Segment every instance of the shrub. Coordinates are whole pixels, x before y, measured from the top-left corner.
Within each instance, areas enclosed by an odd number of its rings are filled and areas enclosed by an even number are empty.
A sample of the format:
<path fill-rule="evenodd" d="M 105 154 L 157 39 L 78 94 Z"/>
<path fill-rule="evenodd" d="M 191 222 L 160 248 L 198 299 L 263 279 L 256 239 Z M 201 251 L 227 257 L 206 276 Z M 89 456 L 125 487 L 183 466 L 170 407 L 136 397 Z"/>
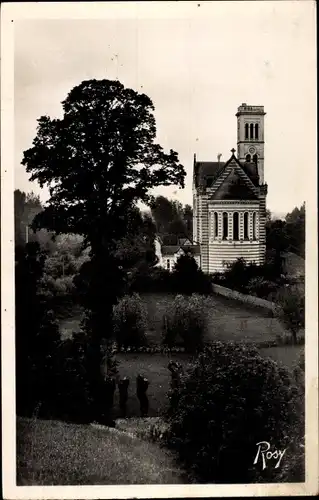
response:
<path fill-rule="evenodd" d="M 249 280 L 246 288 L 248 293 L 251 295 L 257 296 L 258 297 L 267 299 L 271 293 L 275 291 L 277 288 L 276 284 L 270 281 L 265 279 L 261 276 L 257 276 Z"/>
<path fill-rule="evenodd" d="M 292 335 L 293 343 L 297 344 L 297 336 L 299 331 L 304 328 L 305 324 L 305 296 L 300 291 L 297 287 L 292 287 L 284 289 L 278 296 L 278 302 L 279 306 L 276 311 L 277 318 L 282 322 Z"/>
<path fill-rule="evenodd" d="M 188 254 L 186 254 L 179 257 L 175 265 L 172 275 L 172 285 L 175 292 L 190 295 L 194 293 L 203 294 L 209 294 L 211 291 L 211 278 L 200 270 L 193 256 Z"/>
<path fill-rule="evenodd" d="M 173 302 L 169 304 L 163 318 L 163 343 L 169 347 L 173 347 L 177 344 L 182 343 L 186 351 L 193 352 L 201 348 L 203 344 L 203 341 L 207 326 L 207 307 L 205 298 L 195 294 L 189 297 L 180 295 L 176 296 Z"/>
<path fill-rule="evenodd" d="M 146 306 L 144 304 L 138 294 L 133 294 L 132 296 L 126 295 L 113 307 L 113 324 L 115 336 L 119 347 L 124 347 L 133 346 L 138 347 L 146 344 L 147 312 Z"/>
<path fill-rule="evenodd" d="M 87 360 L 88 341 L 84 333 L 74 333 L 72 339 L 68 339 L 61 343 L 56 355 L 56 369 L 55 386 L 51 394 L 51 411 L 52 417 L 72 422 L 81 423 L 87 423 L 96 419 L 92 412 L 93 399 L 88 375 Z"/>
<path fill-rule="evenodd" d="M 187 470 L 196 475 L 198 481 L 217 483 L 239 483 L 276 481 L 281 471 L 270 466 L 263 470 L 261 463 L 253 464 L 257 451 L 257 442 L 267 441 L 280 450 L 287 449 L 286 456 L 290 455 L 290 449 L 295 449 L 304 435 L 303 402 L 302 388 L 298 386 L 290 371 L 268 358 L 261 357 L 256 348 L 241 344 L 215 342 L 201 353 L 181 379 L 180 385 L 169 393 L 170 406 L 167 415 L 169 426 L 167 444 L 178 452 L 179 457 Z"/>
<path fill-rule="evenodd" d="M 240 258 L 233 262 L 225 262 L 226 268 L 224 275 L 224 280 L 225 286 L 233 289 L 242 293 L 246 293 L 246 287 L 248 282 L 247 269 L 247 264 L 243 258 Z"/>
<path fill-rule="evenodd" d="M 163 420 L 159 419 L 156 423 L 152 423 L 148 427 L 145 423 L 137 432 L 137 436 L 138 438 L 146 440 L 150 442 L 156 442 L 161 444 L 165 442 L 167 433 L 167 423 Z"/>
<path fill-rule="evenodd" d="M 132 292 L 144 293 L 147 292 L 166 292 L 171 291 L 172 287 L 172 274 L 167 270 L 160 267 L 154 267 L 152 268 L 147 268 L 147 272 L 143 272 L 143 269 L 139 269 L 138 272 L 133 273 L 130 277 L 129 291 Z"/>

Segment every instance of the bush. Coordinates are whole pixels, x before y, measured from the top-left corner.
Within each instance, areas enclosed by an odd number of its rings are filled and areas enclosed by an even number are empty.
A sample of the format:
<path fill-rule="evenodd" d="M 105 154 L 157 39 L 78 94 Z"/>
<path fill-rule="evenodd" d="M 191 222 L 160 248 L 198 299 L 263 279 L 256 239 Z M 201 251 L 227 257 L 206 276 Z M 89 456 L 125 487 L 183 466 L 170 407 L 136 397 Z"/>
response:
<path fill-rule="evenodd" d="M 207 326 L 207 307 L 205 298 L 195 294 L 189 297 L 180 295 L 176 296 L 173 302 L 169 304 L 163 318 L 163 343 L 169 347 L 182 344 L 187 352 L 194 352 L 202 347 L 203 341 Z"/>
<path fill-rule="evenodd" d="M 277 285 L 271 281 L 267 280 L 260 276 L 255 276 L 257 277 L 252 278 L 249 280 L 246 288 L 248 293 L 251 295 L 266 299 L 268 298 L 271 293 L 272 293 L 277 289 Z"/>
<path fill-rule="evenodd" d="M 139 347 L 147 344 L 146 338 L 147 318 L 147 309 L 138 294 L 133 294 L 132 296 L 126 295 L 113 307 L 113 324 L 116 341 L 120 347 L 125 347 L 132 346 Z"/>
<path fill-rule="evenodd" d="M 271 447 L 282 450 L 287 448 L 286 457 L 290 456 L 290 450 L 295 450 L 299 445 L 304 435 L 303 400 L 303 389 L 297 384 L 290 371 L 268 358 L 261 357 L 256 348 L 240 344 L 215 342 L 201 353 L 187 372 L 182 376 L 179 386 L 169 393 L 170 404 L 167 416 L 169 424 L 167 444 L 176 451 L 187 470 L 194 474 L 199 482 L 224 483 L 240 483 L 276 481 L 280 474 L 280 468 L 275 469 L 273 462 L 263 471 L 261 463 L 253 464 L 257 451 L 257 443 L 264 441 L 271 443 Z M 299 477 L 300 482 L 305 479 Z"/>
<path fill-rule="evenodd" d="M 240 258 L 232 262 L 225 262 L 226 268 L 224 273 L 214 273 L 212 278 L 213 282 L 245 294 L 250 294 L 261 298 L 268 299 L 271 293 L 272 294 L 279 289 L 277 288 L 285 282 L 284 277 L 277 273 L 273 273 L 273 267 L 269 263 L 259 266 L 253 263 L 248 263 L 242 258 Z"/>
<path fill-rule="evenodd" d="M 166 292 L 171 291 L 172 287 L 172 274 L 167 270 L 160 267 L 155 267 L 151 268 L 147 268 L 147 272 L 143 272 L 143 269 L 139 269 L 138 272 L 132 274 L 130 277 L 129 291 L 134 293 L 135 292 L 141 293 L 158 292 Z"/>
<path fill-rule="evenodd" d="M 55 384 L 50 393 L 50 402 L 51 408 L 49 416 L 67 421 L 84 424 L 95 421 L 106 425 L 110 424 L 110 419 L 118 367 L 118 363 L 109 348 L 105 353 L 100 367 L 96 370 L 96 376 L 92 380 L 90 367 L 91 355 L 91 347 L 89 337 L 83 332 L 73 333 L 73 338 L 60 343 L 56 356 Z"/>
<path fill-rule="evenodd" d="M 92 413 L 92 408 L 93 400 L 88 376 L 87 363 L 87 356 L 88 342 L 86 336 L 82 333 L 74 333 L 73 338 L 62 342 L 56 356 L 56 377 L 55 386 L 51 394 L 52 417 L 76 423 L 87 423 L 95 419 Z"/>
<path fill-rule="evenodd" d="M 284 326 L 288 329 L 292 336 L 293 343 L 297 344 L 298 339 L 297 336 L 300 330 L 304 329 L 305 325 L 305 296 L 300 291 L 297 287 L 291 287 L 288 289 L 284 289 L 278 296 L 278 302 L 279 306 L 276 311 L 277 318 L 282 322 Z"/>
<path fill-rule="evenodd" d="M 211 291 L 211 278 L 200 270 L 195 260 L 192 255 L 185 254 L 179 257 L 175 265 L 172 275 L 172 282 L 173 290 L 177 293 L 190 295 L 194 293 L 203 294 L 209 294 Z"/>

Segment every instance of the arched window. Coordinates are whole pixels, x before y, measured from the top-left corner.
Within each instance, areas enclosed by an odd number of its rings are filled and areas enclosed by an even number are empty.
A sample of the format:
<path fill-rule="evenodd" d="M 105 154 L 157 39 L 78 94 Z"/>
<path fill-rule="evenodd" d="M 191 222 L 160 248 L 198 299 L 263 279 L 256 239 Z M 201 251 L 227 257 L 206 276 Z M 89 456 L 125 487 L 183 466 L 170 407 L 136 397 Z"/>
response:
<path fill-rule="evenodd" d="M 245 139 L 248 139 L 249 137 L 249 127 L 247 122 L 245 125 Z"/>
<path fill-rule="evenodd" d="M 253 156 L 253 161 L 257 166 L 258 162 L 258 156 L 259 155 L 255 154 Z"/>
<path fill-rule="evenodd" d="M 234 212 L 233 217 L 233 240 L 239 241 L 239 216 L 238 212 Z"/>
<path fill-rule="evenodd" d="M 258 141 L 259 137 L 259 126 L 257 122 L 255 125 L 255 139 L 257 139 Z"/>
<path fill-rule="evenodd" d="M 248 212 L 245 212 L 244 215 L 244 238 L 246 241 L 249 237 L 248 230 Z"/>
<path fill-rule="evenodd" d="M 251 156 L 252 155 L 248 154 L 246 156 L 246 162 L 250 162 L 251 160 Z"/>
<path fill-rule="evenodd" d="M 218 236 L 218 213 L 216 212 L 214 212 L 214 237 L 217 238 Z"/>
<path fill-rule="evenodd" d="M 254 212 L 253 215 L 253 240 L 256 240 L 256 227 L 257 221 L 256 212 Z"/>
<path fill-rule="evenodd" d="M 228 236 L 228 215 L 225 211 L 223 214 L 223 240 L 226 240 Z"/>
<path fill-rule="evenodd" d="M 254 137 L 254 124 L 251 123 L 250 126 L 250 139 L 253 139 Z"/>

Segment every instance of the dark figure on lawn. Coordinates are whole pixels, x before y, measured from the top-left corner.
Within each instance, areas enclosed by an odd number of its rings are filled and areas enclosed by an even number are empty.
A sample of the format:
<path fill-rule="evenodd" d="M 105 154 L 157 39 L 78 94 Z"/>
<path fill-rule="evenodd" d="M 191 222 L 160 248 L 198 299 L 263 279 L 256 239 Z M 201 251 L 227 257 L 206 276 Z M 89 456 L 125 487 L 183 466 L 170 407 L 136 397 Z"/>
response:
<path fill-rule="evenodd" d="M 180 378 L 183 372 L 183 368 L 181 364 L 175 361 L 171 360 L 168 365 L 168 368 L 171 373 L 171 385 L 172 389 L 176 389 L 179 384 L 180 380 Z"/>
<path fill-rule="evenodd" d="M 115 423 L 111 418 L 111 413 L 114 403 L 114 396 L 116 385 L 115 379 L 112 377 L 106 376 L 105 381 L 105 393 L 106 397 L 105 406 L 105 411 L 104 416 L 105 424 L 111 427 L 115 427 Z"/>
<path fill-rule="evenodd" d="M 142 376 L 143 375 L 138 375 L 136 381 L 137 392 L 137 396 L 140 402 L 140 409 L 141 415 L 142 417 L 146 417 L 148 413 L 149 405 L 148 396 L 147 398 L 146 392 L 149 385 L 149 380 Z"/>
<path fill-rule="evenodd" d="M 129 379 L 126 377 L 122 378 L 124 379 L 119 380 L 118 384 L 119 392 L 119 404 L 123 419 L 124 418 L 126 418 L 127 408 L 128 393 Z"/>

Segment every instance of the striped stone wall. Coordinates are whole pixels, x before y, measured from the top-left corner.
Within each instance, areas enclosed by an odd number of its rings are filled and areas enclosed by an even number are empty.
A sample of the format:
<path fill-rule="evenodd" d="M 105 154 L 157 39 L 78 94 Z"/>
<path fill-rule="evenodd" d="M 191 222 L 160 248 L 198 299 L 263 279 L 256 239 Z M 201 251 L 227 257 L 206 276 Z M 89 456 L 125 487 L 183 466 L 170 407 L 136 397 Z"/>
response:
<path fill-rule="evenodd" d="M 201 233 L 200 237 L 201 249 L 201 264 L 203 272 L 209 272 L 209 229 L 208 206 L 208 196 L 209 195 L 205 194 L 201 196 Z"/>
<path fill-rule="evenodd" d="M 210 243 L 209 248 L 209 265 L 208 272 L 211 273 L 224 271 L 225 267 L 223 263 L 224 261 L 229 262 L 235 261 L 239 258 L 244 258 L 247 263 L 255 262 L 258 266 L 262 263 L 260 257 L 261 253 L 260 244 L 256 241 L 252 242 L 248 241 L 238 242 L 231 242 L 227 241 L 217 242 L 219 241 Z"/>

